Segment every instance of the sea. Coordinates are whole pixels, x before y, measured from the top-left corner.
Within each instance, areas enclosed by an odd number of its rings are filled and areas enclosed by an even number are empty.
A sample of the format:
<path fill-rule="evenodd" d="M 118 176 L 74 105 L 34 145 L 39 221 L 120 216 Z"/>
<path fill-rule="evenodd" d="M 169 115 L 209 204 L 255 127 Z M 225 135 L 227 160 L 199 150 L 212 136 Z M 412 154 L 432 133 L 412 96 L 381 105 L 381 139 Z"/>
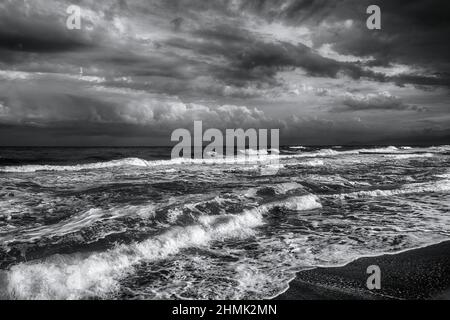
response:
<path fill-rule="evenodd" d="M 0 148 L 0 299 L 267 299 L 285 292 L 297 272 L 320 266 L 341 266 L 360 257 L 398 252 L 450 240 L 450 146 L 332 146 L 328 147 L 284 146 L 277 150 L 238 150 L 235 157 L 207 159 L 170 159 L 171 147 L 25 148 Z"/>

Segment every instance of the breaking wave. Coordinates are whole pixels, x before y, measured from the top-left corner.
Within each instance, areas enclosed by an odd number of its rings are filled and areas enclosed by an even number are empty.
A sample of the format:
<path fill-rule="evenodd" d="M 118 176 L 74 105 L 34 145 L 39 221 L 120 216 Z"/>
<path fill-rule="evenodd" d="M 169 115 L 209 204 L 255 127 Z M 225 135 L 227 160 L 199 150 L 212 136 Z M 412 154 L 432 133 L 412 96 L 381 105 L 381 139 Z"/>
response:
<path fill-rule="evenodd" d="M 63 220 L 55 224 L 36 227 L 23 230 L 18 234 L 13 235 L 9 234 L 0 236 L 0 241 L 4 246 L 11 242 L 18 242 L 22 243 L 31 242 L 47 237 L 62 237 L 79 231 L 86 227 L 90 226 L 99 221 L 106 221 L 124 217 L 132 217 L 149 218 L 154 216 L 155 212 L 155 204 L 146 204 L 144 205 L 136 206 L 126 206 L 119 208 L 114 208 L 106 210 L 98 208 L 92 208 L 71 217 L 69 219 Z M 102 238 L 106 235 L 97 234 L 97 238 Z"/>
<path fill-rule="evenodd" d="M 432 153 L 413 153 L 411 154 L 407 154 L 389 155 L 385 155 L 384 157 L 396 159 L 401 160 L 401 159 L 420 158 L 427 158 L 432 157 L 435 155 Z"/>
<path fill-rule="evenodd" d="M 124 166 L 134 166 L 143 167 L 150 166 L 152 163 L 151 161 L 147 161 L 139 158 L 126 158 L 124 159 L 114 160 L 103 162 L 92 163 L 71 165 L 33 165 L 11 166 L 7 166 L 0 168 L 0 172 L 21 173 L 28 173 L 40 171 L 77 171 L 110 168 Z M 161 161 L 156 161 L 152 164 L 157 164 Z"/>
<path fill-rule="evenodd" d="M 253 234 L 253 228 L 262 224 L 262 213 L 260 209 L 253 209 L 239 215 L 200 216 L 199 224 L 185 227 L 175 227 L 162 234 L 139 243 L 128 245 L 120 245 L 103 252 L 87 254 L 56 255 L 41 261 L 19 264 L 12 267 L 6 274 L 7 294 L 10 298 L 21 299 L 79 299 L 93 297 L 107 297 L 118 289 L 120 279 L 131 271 L 134 265 L 146 260 L 158 260 L 174 254 L 185 248 L 203 246 L 214 240 L 233 237 L 244 237 Z"/>
<path fill-rule="evenodd" d="M 323 208 L 317 196 L 310 194 L 306 195 L 293 197 L 277 202 L 272 203 L 266 207 L 269 207 L 267 208 L 282 207 L 290 210 L 301 211 L 311 210 L 321 208 Z"/>
<path fill-rule="evenodd" d="M 106 298 L 118 291 L 120 279 L 132 272 L 134 267 L 142 262 L 163 259 L 184 249 L 194 247 L 202 247 L 213 241 L 218 241 L 229 238 L 243 238 L 254 235 L 255 228 L 264 224 L 263 215 L 275 207 L 284 207 L 290 210 L 309 210 L 322 207 L 316 195 L 302 195 L 304 196 L 291 197 L 281 201 L 265 204 L 259 207 L 247 210 L 240 214 L 205 215 L 198 218 L 197 224 L 181 227 L 172 227 L 163 233 L 138 243 L 118 245 L 106 251 L 86 254 L 81 253 L 65 255 L 55 255 L 45 259 L 26 263 L 21 263 L 13 266 L 1 275 L 6 285 L 4 294 L 9 298 L 20 299 L 79 299 L 99 297 Z M 284 190 L 295 187 L 284 185 Z"/>
<path fill-rule="evenodd" d="M 356 150 L 360 153 L 387 153 L 396 152 L 400 151 L 400 149 L 394 146 L 387 146 L 389 147 L 377 148 L 362 149 Z"/>
<path fill-rule="evenodd" d="M 71 165 L 34 165 L 8 166 L 0 167 L 0 172 L 9 173 L 31 173 L 41 171 L 77 171 L 101 169 L 120 167 L 128 167 L 132 166 L 137 167 L 147 167 L 170 166 L 188 164 L 211 164 L 246 164 L 262 162 L 268 162 L 279 159 L 278 154 L 267 154 L 267 150 L 266 153 L 249 154 L 244 156 L 217 158 L 201 159 L 183 158 L 179 158 L 167 160 L 146 160 L 138 158 L 128 158 L 103 162 L 92 163 Z"/>
<path fill-rule="evenodd" d="M 239 150 L 240 155 L 233 157 L 225 157 L 210 153 L 211 158 L 205 159 L 180 158 L 164 160 L 147 160 L 139 158 L 127 158 L 100 162 L 70 165 L 52 165 L 48 164 L 36 165 L 6 166 L 0 167 L 0 172 L 9 173 L 29 173 L 41 171 L 78 171 L 104 169 L 118 167 L 146 167 L 169 166 L 188 164 L 204 164 L 208 165 L 221 164 L 242 164 L 261 163 L 275 161 L 282 159 L 305 158 L 330 157 L 344 155 L 367 154 L 383 154 L 394 155 L 398 159 L 405 159 L 415 157 L 432 157 L 434 152 L 444 152 L 448 150 L 448 146 L 432 147 L 424 149 L 416 149 L 421 153 L 411 151 L 411 147 L 398 147 L 391 146 L 382 148 L 373 148 L 338 151 L 331 149 L 323 149 L 315 151 L 306 152 L 291 154 L 280 154 L 279 149 L 274 149 L 252 150 L 254 149 Z M 319 162 L 311 162 L 310 164 L 306 163 L 304 164 L 314 166 L 323 164 Z M 303 149 L 299 147 L 289 147 L 292 149 Z M 407 149 L 409 153 L 405 153 Z"/>
<path fill-rule="evenodd" d="M 435 182 L 431 183 L 417 183 L 407 184 L 397 189 L 385 190 L 380 189 L 359 191 L 348 193 L 339 194 L 333 195 L 334 198 L 347 199 L 353 199 L 369 197 L 386 197 L 394 195 L 409 194 L 417 193 L 434 192 L 445 192 L 450 191 L 450 180 L 444 179 L 446 180 L 439 180 Z"/>

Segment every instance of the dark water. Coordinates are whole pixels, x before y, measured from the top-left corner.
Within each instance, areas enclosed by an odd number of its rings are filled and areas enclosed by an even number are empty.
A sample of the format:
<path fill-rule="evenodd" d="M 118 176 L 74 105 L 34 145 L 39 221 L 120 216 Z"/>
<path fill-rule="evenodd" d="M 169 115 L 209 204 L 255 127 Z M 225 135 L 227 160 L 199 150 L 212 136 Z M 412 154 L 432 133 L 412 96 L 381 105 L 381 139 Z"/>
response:
<path fill-rule="evenodd" d="M 139 299 L 209 298 L 218 299 L 263 298 L 272 297 L 283 291 L 296 271 L 320 265 L 329 266 L 346 263 L 361 256 L 407 249 L 442 241 L 450 237 L 449 146 L 403 148 L 385 147 L 349 148 L 335 147 L 328 149 L 283 147 L 277 164 L 272 156 L 263 154 L 235 161 L 220 158 L 210 162 L 169 160 L 171 148 L 2 148 L 0 155 L 0 298 L 54 299 L 59 298 L 116 298 Z"/>

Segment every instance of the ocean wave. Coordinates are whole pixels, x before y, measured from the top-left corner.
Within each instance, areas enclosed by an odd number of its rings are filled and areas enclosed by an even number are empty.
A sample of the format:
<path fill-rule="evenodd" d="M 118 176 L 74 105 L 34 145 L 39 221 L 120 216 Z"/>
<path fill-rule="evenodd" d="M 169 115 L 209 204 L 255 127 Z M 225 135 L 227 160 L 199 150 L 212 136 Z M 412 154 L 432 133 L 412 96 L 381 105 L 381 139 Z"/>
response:
<path fill-rule="evenodd" d="M 302 146 L 291 146 L 288 148 L 292 149 L 296 149 L 303 150 L 308 149 L 306 147 Z"/>
<path fill-rule="evenodd" d="M 450 179 L 450 173 L 448 172 L 446 173 L 444 173 L 435 175 L 435 177 L 446 179 Z"/>
<path fill-rule="evenodd" d="M 253 149 L 249 148 L 251 149 L 239 150 L 239 153 L 249 156 L 262 155 L 274 154 L 278 154 L 280 153 L 279 149 L 274 148 L 268 149 L 263 149 L 257 150 Z"/>
<path fill-rule="evenodd" d="M 245 164 L 260 163 L 278 161 L 279 157 L 278 154 L 259 154 L 249 155 L 251 154 L 242 156 L 204 159 L 180 158 L 165 160 L 146 160 L 138 158 L 128 158 L 103 162 L 71 165 L 34 165 L 8 166 L 0 167 L 0 172 L 9 173 L 30 173 L 42 171 L 78 171 L 102 169 L 118 167 L 152 167 L 182 165 L 191 164 L 196 165 L 241 164 Z"/>
<path fill-rule="evenodd" d="M 139 243 L 135 243 L 131 245 L 119 245 L 107 251 L 85 255 L 81 254 L 55 255 L 44 260 L 18 264 L 12 267 L 2 276 L 6 278 L 6 295 L 11 298 L 18 299 L 80 299 L 94 297 L 107 297 L 114 293 L 119 287 L 119 280 L 133 269 L 135 265 L 143 261 L 162 259 L 174 254 L 185 248 L 205 246 L 212 241 L 233 237 L 244 237 L 254 234 L 254 228 L 262 224 L 262 213 L 260 209 L 253 209 L 237 215 L 204 216 L 199 219 L 199 224 L 183 227 L 175 227 L 162 234 Z"/>
<path fill-rule="evenodd" d="M 291 167 L 317 167 L 322 166 L 326 163 L 323 160 L 319 159 L 313 159 L 315 160 L 304 161 L 296 163 L 289 164 L 286 166 Z"/>
<path fill-rule="evenodd" d="M 72 234 L 92 225 L 96 222 L 102 221 L 103 222 L 123 217 L 138 217 L 142 219 L 146 219 L 154 217 L 156 205 L 152 204 L 139 205 L 141 206 L 133 205 L 116 208 L 107 209 L 93 208 L 87 210 L 55 224 L 23 229 L 20 233 L 8 234 L 0 236 L 0 241 L 5 245 L 12 242 L 25 243 L 30 243 L 46 237 L 61 237 Z M 97 239 L 105 237 L 105 234 L 96 234 Z"/>
<path fill-rule="evenodd" d="M 432 153 L 410 153 L 412 154 L 408 154 L 388 155 L 384 155 L 384 157 L 389 158 L 398 159 L 398 160 L 414 158 L 427 158 L 432 157 L 435 155 Z"/>
<path fill-rule="evenodd" d="M 400 151 L 400 149 L 394 146 L 387 146 L 389 147 L 375 148 L 366 148 L 355 150 L 358 151 L 360 153 L 389 153 L 396 152 Z"/>
<path fill-rule="evenodd" d="M 70 165 L 48 165 L 50 164 L 36 165 L 6 166 L 0 167 L 0 172 L 7 173 L 30 173 L 42 171 L 79 171 L 104 169 L 118 167 L 150 167 L 169 166 L 190 164 L 194 165 L 249 164 L 278 162 L 281 159 L 287 159 L 294 158 L 332 156 L 342 154 L 353 154 L 358 152 L 348 151 L 337 152 L 331 149 L 323 149 L 316 152 L 300 154 L 280 155 L 278 149 L 273 148 L 266 150 L 254 150 L 252 149 L 240 150 L 241 155 L 230 157 L 219 156 L 205 159 L 180 158 L 164 160 L 147 160 L 139 158 L 127 158 L 101 162 Z"/>
<path fill-rule="evenodd" d="M 125 159 L 111 160 L 111 161 L 71 165 L 33 165 L 11 166 L 0 167 L 0 172 L 19 173 L 29 173 L 41 171 L 78 171 L 110 168 L 124 166 L 134 166 L 143 167 L 150 166 L 152 162 L 148 161 L 138 158 L 123 158 Z M 155 165 L 158 162 L 154 162 Z"/>
<path fill-rule="evenodd" d="M 246 210 L 242 213 L 235 214 L 206 215 L 198 217 L 198 223 L 182 227 L 172 227 L 163 233 L 138 243 L 118 245 L 106 251 L 84 254 L 80 253 L 63 255 L 54 255 L 45 259 L 17 264 L 0 275 L 5 283 L 3 295 L 13 299 L 67 299 L 104 298 L 111 297 L 119 288 L 120 279 L 133 272 L 135 266 L 142 262 L 164 259 L 185 249 L 193 247 L 203 247 L 214 241 L 219 241 L 230 238 L 244 238 L 255 234 L 255 228 L 264 224 L 263 217 L 270 210 L 277 207 L 282 207 L 292 210 L 309 210 L 321 207 L 319 200 L 315 195 L 303 195 L 265 204 L 255 208 Z M 179 213 L 172 212 L 173 218 L 177 217 Z"/>
<path fill-rule="evenodd" d="M 339 151 L 331 149 L 322 149 L 315 151 L 291 154 L 280 154 L 279 149 L 268 149 L 258 150 L 248 149 L 239 151 L 240 155 L 228 157 L 210 153 L 211 158 L 203 159 L 181 158 L 162 160 L 147 160 L 139 158 L 128 158 L 99 162 L 70 165 L 52 165 L 48 164 L 36 165 L 4 166 L 0 167 L 0 172 L 7 173 L 30 173 L 42 171 L 76 171 L 104 169 L 118 167 L 145 167 L 172 166 L 189 164 L 196 165 L 205 165 L 252 164 L 278 161 L 282 159 L 311 158 L 329 157 L 362 154 L 385 154 L 398 156 L 398 159 L 406 159 L 412 157 L 430 157 L 435 153 L 447 152 L 450 146 L 442 146 L 425 148 L 409 149 L 411 147 L 398 147 L 390 146 L 381 148 L 367 148 L 351 150 Z M 304 164 L 313 166 L 322 164 L 312 162 Z"/>
<path fill-rule="evenodd" d="M 384 154 L 382 153 L 391 154 L 408 155 L 410 154 L 443 153 L 450 151 L 450 146 L 446 145 L 441 146 L 421 147 L 400 146 L 398 147 L 392 146 L 380 148 L 366 148 L 354 150 L 364 154 Z"/>
<path fill-rule="evenodd" d="M 440 152 L 450 152 L 450 145 L 442 145 L 440 146 L 433 146 L 429 148 L 430 150 Z"/>
<path fill-rule="evenodd" d="M 336 185 L 343 187 L 362 187 L 369 186 L 371 185 L 367 182 L 363 181 L 355 181 L 349 180 L 345 178 L 338 174 L 328 175 L 321 175 L 316 174 L 312 175 L 308 175 L 304 177 L 305 181 L 306 181 L 310 183 L 318 183 L 323 186 Z"/>
<path fill-rule="evenodd" d="M 450 180 L 445 179 L 443 180 L 439 180 L 432 183 L 419 183 L 407 184 L 397 189 L 384 190 L 380 189 L 370 190 L 357 191 L 355 192 L 332 195 L 332 197 L 342 199 L 353 199 L 371 197 L 386 197 L 396 195 L 407 194 L 420 193 L 431 192 L 429 193 L 438 192 L 446 192 L 450 191 Z"/>
<path fill-rule="evenodd" d="M 312 210 L 314 209 L 323 208 L 318 198 L 316 195 L 308 194 L 306 195 L 290 197 L 284 200 L 272 203 L 266 207 L 270 208 L 281 207 L 291 210 L 300 211 Z"/>
<path fill-rule="evenodd" d="M 292 190 L 303 189 L 303 187 L 301 184 L 294 182 L 287 182 L 285 183 L 281 183 L 273 186 L 269 186 L 275 191 L 276 194 L 285 194 Z"/>
<path fill-rule="evenodd" d="M 267 189 L 272 190 L 275 195 L 285 195 L 292 191 L 299 190 L 304 190 L 304 186 L 299 183 L 295 182 L 283 182 L 285 183 L 280 183 L 271 185 L 267 185 L 261 188 L 251 188 L 242 193 L 248 199 L 257 197 L 264 193 L 264 191 L 269 190 Z M 271 199 L 273 198 L 273 194 L 269 193 Z"/>

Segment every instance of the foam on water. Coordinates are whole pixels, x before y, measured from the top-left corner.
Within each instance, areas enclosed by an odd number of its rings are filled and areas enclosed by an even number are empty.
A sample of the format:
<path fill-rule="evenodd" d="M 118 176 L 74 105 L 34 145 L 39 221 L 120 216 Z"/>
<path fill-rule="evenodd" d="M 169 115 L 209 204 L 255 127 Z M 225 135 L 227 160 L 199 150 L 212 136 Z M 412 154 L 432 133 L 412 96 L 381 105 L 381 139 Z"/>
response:
<path fill-rule="evenodd" d="M 386 197 L 394 195 L 431 192 L 429 193 L 440 192 L 445 192 L 450 191 L 450 180 L 445 179 L 443 180 L 439 180 L 435 182 L 429 183 L 417 183 L 407 184 L 397 189 L 385 190 L 376 189 L 374 190 L 367 190 L 359 191 L 334 195 L 332 197 L 344 199 L 352 198 L 375 197 Z"/>
<path fill-rule="evenodd" d="M 398 159 L 408 158 L 411 153 L 411 147 L 399 147 L 390 146 L 381 148 L 367 148 L 342 151 L 338 151 L 331 149 L 322 149 L 317 151 L 305 152 L 298 154 L 280 154 L 279 149 L 269 149 L 255 150 L 251 149 L 239 150 L 240 155 L 232 157 L 225 157 L 214 154 L 210 154 L 212 158 L 203 159 L 181 158 L 166 160 L 146 160 L 139 158 L 127 158 L 108 161 L 82 164 L 68 165 L 48 165 L 46 164 L 40 165 L 4 166 L 0 168 L 0 172 L 19 173 L 29 173 L 43 171 L 73 171 L 94 170 L 126 166 L 143 167 L 170 166 L 188 164 L 195 164 L 199 165 L 204 164 L 208 165 L 219 164 L 243 164 L 275 161 L 273 160 L 312 157 L 328 157 L 344 155 L 353 155 L 361 153 L 377 154 L 390 153 L 399 153 Z M 430 156 L 431 152 L 445 152 L 450 150 L 450 146 L 438 146 L 440 147 L 418 148 L 412 150 L 424 151 L 429 150 L 428 154 L 421 156 L 426 157 Z M 301 149 L 304 147 L 289 147 L 292 149 Z M 418 153 L 415 157 L 421 157 Z M 409 153 L 404 153 L 406 149 Z"/>
<path fill-rule="evenodd" d="M 7 284 L 6 293 L 10 298 L 25 299 L 76 299 L 94 297 L 106 297 L 118 290 L 119 285 L 118 281 L 133 270 L 133 267 L 143 261 L 163 259 L 186 248 L 206 246 L 209 242 L 238 237 L 247 237 L 255 234 L 254 228 L 263 225 L 263 215 L 273 208 L 280 207 L 299 211 L 320 208 L 321 204 L 315 195 L 303 195 L 265 204 L 257 208 L 246 210 L 240 214 L 205 215 L 198 217 L 198 224 L 181 227 L 171 227 L 165 232 L 142 242 L 126 245 L 119 245 L 106 251 L 87 254 L 56 255 L 45 259 L 12 266 L 6 274 Z M 178 213 L 171 213 L 175 218 Z"/>
<path fill-rule="evenodd" d="M 271 154 L 247 154 L 235 158 L 158 160 L 152 161 L 134 158 L 68 166 L 29 165 L 0 168 L 4 172 L 29 172 L 34 174 L 0 174 L 0 203 L 5 211 L 0 214 L 0 253 L 4 258 L 0 275 L 0 298 L 47 299 L 110 298 L 215 298 L 220 299 L 269 298 L 283 291 L 295 272 L 310 267 L 339 265 L 365 255 L 397 251 L 437 242 L 450 237 L 449 194 L 448 160 L 445 146 L 430 148 L 368 148 L 356 150 L 323 149 L 275 156 Z M 66 249 L 76 253 L 47 256 Z M 11 251 L 5 251 L 1 244 L 10 243 Z M 58 171 L 53 174 L 40 174 L 41 170 Z M 112 232 L 118 233 L 110 238 L 101 238 Z"/>
<path fill-rule="evenodd" d="M 398 152 L 400 149 L 394 146 L 387 146 L 389 147 L 378 148 L 360 149 L 356 150 L 361 153 L 365 152 L 370 153 L 383 153 Z"/>
<path fill-rule="evenodd" d="M 238 215 L 204 216 L 199 219 L 200 224 L 183 227 L 175 227 L 162 234 L 142 242 L 129 245 L 120 245 L 107 251 L 85 255 L 79 254 L 53 256 L 42 261 L 37 261 L 15 265 L 7 273 L 7 293 L 11 298 L 22 299 L 76 299 L 92 297 L 105 297 L 118 289 L 118 280 L 132 270 L 133 266 L 144 260 L 150 260 L 161 259 L 174 254 L 185 248 L 203 246 L 213 241 L 231 237 L 244 237 L 254 234 L 253 228 L 262 224 L 262 213 L 260 209 L 253 209 Z"/>
<path fill-rule="evenodd" d="M 274 190 L 276 194 L 285 194 L 290 191 L 298 189 L 303 189 L 303 187 L 301 184 L 294 182 L 288 182 L 284 183 L 281 183 L 270 187 Z"/>
<path fill-rule="evenodd" d="M 28 173 L 42 171 L 77 171 L 110 168 L 124 166 L 133 166 L 144 167 L 149 166 L 150 162 L 139 158 L 126 158 L 124 159 L 114 160 L 103 162 L 90 163 L 86 164 L 66 165 L 34 165 L 12 166 L 6 166 L 0 168 L 0 172 L 21 173 Z"/>
<path fill-rule="evenodd" d="M 288 199 L 270 204 L 270 207 L 276 207 L 278 206 L 286 208 L 286 209 L 300 211 L 317 209 L 322 207 L 322 206 L 317 196 L 310 194 L 306 195 L 293 197 L 288 198 Z"/>
<path fill-rule="evenodd" d="M 55 224 L 23 229 L 20 233 L 16 234 L 8 233 L 6 235 L 0 236 L 0 242 L 6 245 L 11 242 L 18 242 L 22 243 L 31 242 L 47 237 L 61 237 L 79 231 L 84 228 L 92 225 L 98 221 L 105 221 L 127 216 L 136 217 L 147 219 L 153 216 L 155 212 L 155 204 L 144 204 L 146 205 L 134 206 L 126 206 L 118 208 L 113 208 L 108 210 L 97 208 L 92 208 L 71 217 Z"/>
<path fill-rule="evenodd" d="M 248 149 L 244 150 L 240 150 L 241 156 L 229 157 L 224 157 L 216 156 L 206 159 L 179 158 L 167 160 L 146 160 L 139 158 L 127 158 L 108 161 L 82 164 L 68 165 L 36 165 L 6 166 L 0 167 L 0 172 L 11 173 L 30 173 L 42 171 L 75 171 L 94 170 L 121 167 L 146 167 L 169 166 L 188 164 L 204 164 L 208 165 L 217 164 L 244 164 L 275 161 L 281 159 L 285 159 L 311 157 L 326 157 L 342 155 L 350 155 L 364 152 L 375 153 L 382 153 L 400 151 L 395 147 L 389 147 L 385 148 L 363 149 L 354 150 L 338 151 L 331 149 L 322 149 L 318 151 L 308 152 L 297 154 L 288 154 L 280 155 L 279 149 L 259 150 Z M 321 165 L 319 162 L 311 162 L 310 166 Z M 305 165 L 309 165 L 307 162 Z"/>
<path fill-rule="evenodd" d="M 196 165 L 207 165 L 230 164 L 247 164 L 263 162 L 269 162 L 280 159 L 279 158 L 278 154 L 268 154 L 266 150 L 265 153 L 249 154 L 233 157 L 221 157 L 205 159 L 179 158 L 167 160 L 155 160 L 151 161 L 138 158 L 128 158 L 117 160 L 84 164 L 68 165 L 34 165 L 12 166 L 6 166 L 0 167 L 0 172 L 11 173 L 30 173 L 42 171 L 79 171 L 104 169 L 118 167 L 147 167 L 170 166 L 183 165 L 187 164 Z"/>
<path fill-rule="evenodd" d="M 427 158 L 432 157 L 435 155 L 432 153 L 418 153 L 414 154 L 408 154 L 390 155 L 384 155 L 384 157 L 389 158 L 397 159 L 399 160 L 403 159 L 418 158 Z"/>

